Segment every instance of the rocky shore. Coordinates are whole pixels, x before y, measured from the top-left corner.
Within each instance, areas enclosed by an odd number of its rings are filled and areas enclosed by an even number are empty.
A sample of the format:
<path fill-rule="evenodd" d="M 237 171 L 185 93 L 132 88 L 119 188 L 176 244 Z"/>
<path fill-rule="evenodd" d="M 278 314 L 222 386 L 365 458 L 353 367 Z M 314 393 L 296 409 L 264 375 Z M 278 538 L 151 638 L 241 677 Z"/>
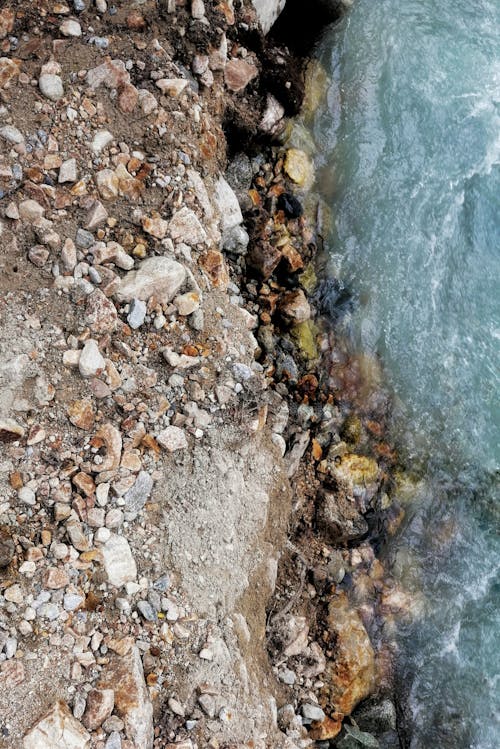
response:
<path fill-rule="evenodd" d="M 283 42 L 283 29 L 265 38 L 284 3 L 185 0 L 7 2 L 0 10 L 0 462 L 0 733 L 5 749 L 283 748 L 375 746 L 372 729 L 397 744 L 395 705 L 389 702 L 392 622 L 417 604 L 388 579 L 374 548 L 402 520 L 402 509 L 392 498 L 397 457 L 385 438 L 389 404 L 375 362 L 356 355 L 342 339 L 339 322 L 351 299 L 338 282 L 321 277 L 322 209 L 310 191 L 314 180 L 312 161 L 288 117 L 313 106 L 322 74 L 305 66 Z M 344 720 L 365 700 L 352 721 Z"/>

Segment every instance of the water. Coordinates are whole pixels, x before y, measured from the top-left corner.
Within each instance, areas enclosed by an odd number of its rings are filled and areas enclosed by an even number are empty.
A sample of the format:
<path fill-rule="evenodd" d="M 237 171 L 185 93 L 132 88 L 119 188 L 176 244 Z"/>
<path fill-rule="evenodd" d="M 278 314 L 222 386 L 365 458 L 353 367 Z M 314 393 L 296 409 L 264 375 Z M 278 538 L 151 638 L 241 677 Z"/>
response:
<path fill-rule="evenodd" d="M 318 148 L 319 185 L 333 210 L 334 226 L 331 238 L 331 271 L 358 292 L 360 302 L 352 317 L 352 334 L 358 348 L 379 354 L 395 396 L 394 430 L 407 466 L 418 479 L 418 499 L 409 505 L 406 526 L 390 552 L 394 570 L 404 583 L 422 586 L 428 604 L 425 619 L 400 632 L 399 692 L 409 716 L 404 745 L 417 749 L 463 748 L 496 749 L 500 746 L 500 594 L 500 561 L 498 485 L 500 410 L 498 393 L 500 340 L 500 1 L 489 0 L 357 0 L 341 23 L 328 33 L 318 53 L 331 79 L 327 99 L 316 111 L 311 131 Z"/>

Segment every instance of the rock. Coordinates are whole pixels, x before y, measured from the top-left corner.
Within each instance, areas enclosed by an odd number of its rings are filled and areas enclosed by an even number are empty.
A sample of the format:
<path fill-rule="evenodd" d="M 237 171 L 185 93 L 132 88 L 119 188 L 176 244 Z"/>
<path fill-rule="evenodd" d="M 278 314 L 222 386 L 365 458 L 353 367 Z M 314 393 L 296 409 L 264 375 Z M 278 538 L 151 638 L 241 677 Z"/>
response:
<path fill-rule="evenodd" d="M 24 428 L 12 419 L 6 418 L 8 419 L 0 419 L 0 442 L 8 442 L 16 440 L 23 437 L 25 432 Z"/>
<path fill-rule="evenodd" d="M 185 282 L 187 276 L 185 268 L 180 263 L 165 257 L 152 257 L 143 261 L 137 271 L 131 271 L 123 278 L 115 294 L 116 298 L 120 301 L 131 301 L 135 299 L 146 301 L 153 295 L 161 304 L 168 304 L 177 294 Z"/>
<path fill-rule="evenodd" d="M 222 237 L 222 248 L 227 252 L 239 255 L 245 255 L 247 251 L 250 239 L 248 234 L 242 226 L 238 225 L 226 230 Z"/>
<path fill-rule="evenodd" d="M 154 237 L 158 239 L 162 239 L 166 237 L 168 230 L 169 223 L 163 219 L 158 215 L 151 217 L 144 217 L 142 220 L 142 226 L 144 231 Z"/>
<path fill-rule="evenodd" d="M 181 428 L 173 426 L 169 426 L 157 436 L 157 441 L 160 446 L 169 452 L 173 452 L 177 450 L 188 448 L 188 443 L 184 432 Z"/>
<path fill-rule="evenodd" d="M 232 59 L 227 64 L 224 71 L 225 83 L 229 90 L 235 93 L 243 91 L 246 87 L 258 74 L 258 69 L 254 64 L 250 63 L 243 59 Z"/>
<path fill-rule="evenodd" d="M 327 531 L 332 542 L 338 543 L 339 542 L 359 540 L 365 536 L 368 532 L 368 524 L 356 507 L 354 503 L 349 501 L 343 492 L 339 491 L 335 493 L 324 492 L 318 511 L 318 518 L 320 523 Z"/>
<path fill-rule="evenodd" d="M 115 137 L 107 130 L 98 130 L 95 134 L 93 138 L 91 147 L 93 152 L 97 154 L 101 153 L 104 149 L 112 143 Z"/>
<path fill-rule="evenodd" d="M 124 537 L 113 533 L 109 539 L 102 547 L 104 567 L 109 583 L 118 588 L 128 582 L 136 581 L 137 575 L 137 568 L 128 542 Z M 110 689 L 117 685 L 111 684 Z"/>
<path fill-rule="evenodd" d="M 124 504 L 124 508 L 127 513 L 135 517 L 144 507 L 151 494 L 154 482 L 150 474 L 145 471 L 141 471 L 138 475 L 134 484 L 123 496 Z"/>
<path fill-rule="evenodd" d="M 92 231 L 100 226 L 106 222 L 108 218 L 108 213 L 100 201 L 95 201 L 88 213 L 86 219 L 86 230 Z"/>
<path fill-rule="evenodd" d="M 45 264 L 49 258 L 50 252 L 45 248 L 41 245 L 36 245 L 31 247 L 28 253 L 28 257 L 31 262 L 37 267 L 42 268 Z"/>
<path fill-rule="evenodd" d="M 66 587 L 69 583 L 69 578 L 66 572 L 62 569 L 56 567 L 52 567 L 47 570 L 44 577 L 44 585 L 48 588 L 54 590 Z"/>
<path fill-rule="evenodd" d="M 25 736 L 23 740 L 23 749 L 90 749 L 90 736 L 80 723 L 74 718 L 66 704 L 62 701 L 57 701 L 49 711 Z"/>
<path fill-rule="evenodd" d="M 200 293 L 193 291 L 175 297 L 173 302 L 179 314 L 183 316 L 187 316 L 191 314 L 200 307 Z"/>
<path fill-rule="evenodd" d="M 282 193 L 279 197 L 277 203 L 278 210 L 283 210 L 287 218 L 295 219 L 303 215 L 303 208 L 301 203 L 292 193 Z"/>
<path fill-rule="evenodd" d="M 69 272 L 73 271 L 77 263 L 77 253 L 75 245 L 73 241 L 69 237 L 65 241 L 61 251 L 61 263 L 65 271 Z"/>
<path fill-rule="evenodd" d="M 120 90 L 118 98 L 118 105 L 121 111 L 125 113 L 130 113 L 134 111 L 138 103 L 139 95 L 137 88 L 131 84 L 125 84 Z"/>
<path fill-rule="evenodd" d="M 340 456 L 334 454 L 321 464 L 335 481 L 344 491 L 350 500 L 359 502 L 363 508 L 367 507 L 369 502 L 377 492 L 379 483 L 380 471 L 377 462 L 372 458 L 351 453 Z"/>
<path fill-rule="evenodd" d="M 130 304 L 130 308 L 129 312 L 127 316 L 127 321 L 129 325 L 132 329 L 137 329 L 143 325 L 146 314 L 147 308 L 146 302 L 137 299 L 133 299 Z"/>
<path fill-rule="evenodd" d="M 285 6 L 287 0 L 252 0 L 252 3 L 256 11 L 257 17 L 264 33 L 267 34 L 273 25 Z"/>
<path fill-rule="evenodd" d="M 19 215 L 21 220 L 33 223 L 37 221 L 43 217 L 45 210 L 38 202 L 34 200 L 28 199 L 29 200 L 22 201 L 19 205 Z"/>
<path fill-rule="evenodd" d="M 103 85 L 110 89 L 119 89 L 125 85 L 130 84 L 130 75 L 126 69 L 124 62 L 120 60 L 112 60 L 109 56 L 103 63 L 95 68 L 88 70 L 86 78 L 86 82 L 92 90 L 96 90 L 99 86 Z"/>
<path fill-rule="evenodd" d="M 70 37 L 80 37 L 82 34 L 81 26 L 80 23 L 74 20 L 69 19 L 62 22 L 60 26 L 60 30 L 63 36 Z"/>
<path fill-rule="evenodd" d="M 287 151 L 283 169 L 293 182 L 302 187 L 309 185 L 312 181 L 313 175 L 312 165 L 307 155 L 303 151 L 293 148 Z"/>
<path fill-rule="evenodd" d="M 113 200 L 118 196 L 119 190 L 119 181 L 114 171 L 110 169 L 103 169 L 98 172 L 97 173 L 95 178 L 98 191 L 101 197 L 106 200 Z"/>
<path fill-rule="evenodd" d="M 199 264 L 207 274 L 213 286 L 219 288 L 225 289 L 229 282 L 229 275 L 223 255 L 219 252 L 215 250 L 209 250 L 201 256 L 199 260 Z"/>
<path fill-rule="evenodd" d="M 280 124 L 282 123 L 285 114 L 285 110 L 281 103 L 271 94 L 267 94 L 267 100 L 266 107 L 262 116 L 259 126 L 262 131 L 269 134 L 274 134 L 278 132 Z"/>
<path fill-rule="evenodd" d="M 23 134 L 15 127 L 10 125 L 7 125 L 0 128 L 0 137 L 12 144 L 18 144 L 23 143 L 25 139 Z"/>
<path fill-rule="evenodd" d="M 97 456 L 92 466 L 92 470 L 99 473 L 103 472 L 116 470 L 119 466 L 121 461 L 122 447 L 122 439 L 120 431 L 110 422 L 101 426 L 94 436 L 93 442 L 97 444 L 101 443 L 106 449 L 106 454 L 104 458 L 100 457 L 99 463 Z"/>
<path fill-rule="evenodd" d="M 38 83 L 41 93 L 47 98 L 54 102 L 59 101 L 64 95 L 64 90 L 61 77 L 54 74 L 44 73 L 40 75 Z"/>
<path fill-rule="evenodd" d="M 11 538 L 5 535 L 0 533 L 0 568 L 7 567 L 13 559 L 15 552 L 15 545 Z"/>
<path fill-rule="evenodd" d="M 324 712 L 319 705 L 310 703 L 304 703 L 301 707 L 301 713 L 303 717 L 305 723 L 310 723 L 314 721 L 318 721 L 320 722 L 324 720 L 325 716 Z"/>
<path fill-rule="evenodd" d="M 375 686 L 375 656 L 369 637 L 357 612 L 351 606 L 345 593 L 341 592 L 333 597 L 329 605 L 327 620 L 330 634 L 335 643 L 333 660 L 327 662 L 327 666 L 322 678 L 324 685 L 322 696 L 326 701 L 329 709 L 349 716 L 359 702 L 369 696 Z"/>
<path fill-rule="evenodd" d="M 362 731 L 355 726 L 350 726 L 346 724 L 344 727 L 347 735 L 339 743 L 339 747 L 346 749 L 350 749 L 350 747 L 354 747 L 357 749 L 361 746 L 370 749 L 378 749 L 380 745 L 377 739 L 369 733 Z"/>
<path fill-rule="evenodd" d="M 9 84 L 11 80 L 19 75 L 20 71 L 19 64 L 8 58 L 4 57 L 0 57 L 0 88 L 4 88 Z"/>
<path fill-rule="evenodd" d="M 222 231 L 224 233 L 243 223 L 243 218 L 240 206 L 236 194 L 226 180 L 221 175 L 215 184 L 214 197 L 221 219 Z"/>
<path fill-rule="evenodd" d="M 109 241 L 106 245 L 102 242 L 96 243 L 91 249 L 94 259 L 94 265 L 100 265 L 108 262 L 112 262 L 118 267 L 124 270 L 131 270 L 134 266 L 134 260 L 131 256 L 127 254 L 123 247 L 118 243 L 114 241 Z"/>
<path fill-rule="evenodd" d="M 158 102 L 155 96 L 150 92 L 146 89 L 139 89 L 138 96 L 139 104 L 141 108 L 144 115 L 148 115 L 155 111 L 158 107 Z"/>
<path fill-rule="evenodd" d="M 156 86 L 161 90 L 163 94 L 173 97 L 177 97 L 186 89 L 188 85 L 188 79 L 176 78 L 178 79 L 160 79 L 156 81 Z"/>
<path fill-rule="evenodd" d="M 294 324 L 305 322 L 311 318 L 311 309 L 304 293 L 301 289 L 291 291 L 287 292 L 282 295 L 279 304 L 279 310 L 283 318 L 288 322 Z"/>
<path fill-rule="evenodd" d="M 67 161 L 63 161 L 59 169 L 59 177 L 58 181 L 60 185 L 64 182 L 75 182 L 78 178 L 76 170 L 76 159 L 68 159 Z"/>
<path fill-rule="evenodd" d="M 123 656 L 113 654 L 99 681 L 99 689 L 113 689 L 115 698 L 115 712 L 124 721 L 127 738 L 132 742 L 135 749 L 152 749 L 154 736 L 153 717 L 153 710 L 148 691 L 144 678 L 143 666 L 138 648 L 134 646 Z"/>
<path fill-rule="evenodd" d="M 155 612 L 153 608 L 149 602 L 145 600 L 140 600 L 137 604 L 137 608 L 143 618 L 147 621 L 156 621 L 157 617 Z"/>
<path fill-rule="evenodd" d="M 15 18 L 15 12 L 12 8 L 6 7 L 0 11 L 0 39 L 3 39 L 9 34 L 13 31 Z"/>
<path fill-rule="evenodd" d="M 105 361 L 100 352 L 96 341 L 90 338 L 86 343 L 81 353 L 78 365 L 80 373 L 83 377 L 93 377 L 99 372 L 105 370 Z"/>
<path fill-rule="evenodd" d="M 113 689 L 91 689 L 87 696 L 86 707 L 82 720 L 83 724 L 90 730 L 95 730 L 100 727 L 105 720 L 110 717 L 114 707 L 114 693 Z"/>
<path fill-rule="evenodd" d="M 112 301 L 106 297 L 100 289 L 95 289 L 87 298 L 85 313 L 85 321 L 93 333 L 100 335 L 114 331 L 117 325 L 118 317 L 116 308 Z"/>
<path fill-rule="evenodd" d="M 171 238 L 176 242 L 181 240 L 190 246 L 202 243 L 206 240 L 206 233 L 199 221 L 195 213 L 187 207 L 183 207 L 174 214 L 169 224 L 168 230 Z"/>

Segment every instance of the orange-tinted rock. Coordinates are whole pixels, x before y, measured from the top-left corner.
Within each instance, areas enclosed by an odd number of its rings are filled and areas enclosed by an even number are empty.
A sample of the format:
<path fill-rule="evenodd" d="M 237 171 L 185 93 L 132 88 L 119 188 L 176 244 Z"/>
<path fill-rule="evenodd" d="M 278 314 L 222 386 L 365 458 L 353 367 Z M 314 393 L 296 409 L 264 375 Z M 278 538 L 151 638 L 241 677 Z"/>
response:
<path fill-rule="evenodd" d="M 20 70 L 19 65 L 9 58 L 1 57 L 0 60 L 0 88 L 3 88 L 10 81 L 15 77 L 19 75 Z"/>
<path fill-rule="evenodd" d="M 248 84 L 258 75 L 258 70 L 256 66 L 242 59 L 232 59 L 227 64 L 225 68 L 225 82 L 230 91 L 237 93 L 245 89 Z"/>
<path fill-rule="evenodd" d="M 129 113 L 133 112 L 137 105 L 138 99 L 138 90 L 131 84 L 125 84 L 120 90 L 118 98 L 118 104 L 121 111 L 125 113 Z"/>
<path fill-rule="evenodd" d="M 90 730 L 96 730 L 112 713 L 114 706 L 114 691 L 111 689 L 93 689 L 88 693 L 85 712 L 82 721 L 85 726 Z"/>
<path fill-rule="evenodd" d="M 219 252 L 214 250 L 210 250 L 203 254 L 200 259 L 200 265 L 208 275 L 213 285 L 220 288 L 226 288 L 229 281 L 229 276 L 223 255 Z"/>
<path fill-rule="evenodd" d="M 11 33 L 14 27 L 15 13 L 13 9 L 6 7 L 8 8 L 3 8 L 0 12 L 0 39 L 4 39 L 7 35 Z"/>
<path fill-rule="evenodd" d="M 72 480 L 75 487 L 81 491 L 82 491 L 85 496 L 89 497 L 94 493 L 95 489 L 95 485 L 93 480 L 90 475 L 80 472 L 74 476 Z"/>
<path fill-rule="evenodd" d="M 248 264 L 260 274 L 264 280 L 268 279 L 274 271 L 282 258 L 281 252 L 267 241 L 263 241 L 254 244 L 251 248 L 248 257 Z"/>
<path fill-rule="evenodd" d="M 67 411 L 70 422 L 79 428 L 87 431 L 91 429 L 94 423 L 94 413 L 91 402 L 88 400 L 85 399 L 72 402 Z"/>
<path fill-rule="evenodd" d="M 335 595 L 329 605 L 327 622 L 329 629 L 328 635 L 335 643 L 333 657 L 327 664 L 323 679 L 325 685 L 322 692 L 324 709 L 327 713 L 336 712 L 349 715 L 359 702 L 369 696 L 375 686 L 375 654 L 368 635 L 358 614 L 351 606 L 345 593 Z"/>
<path fill-rule="evenodd" d="M 304 293 L 300 288 L 296 290 L 287 292 L 280 298 L 279 309 L 282 316 L 288 321 L 294 323 L 300 323 L 305 322 L 311 318 L 311 309 Z"/>
<path fill-rule="evenodd" d="M 44 585 L 48 588 L 54 590 L 62 588 L 69 584 L 69 577 L 66 572 L 62 569 L 54 567 L 47 570 L 44 581 Z"/>
<path fill-rule="evenodd" d="M 132 30 L 142 30 L 146 27 L 146 22 L 143 15 L 137 11 L 133 11 L 128 15 L 126 20 L 128 28 Z"/>
<path fill-rule="evenodd" d="M 98 335 L 111 332 L 115 329 L 118 317 L 116 308 L 113 302 L 105 296 L 103 292 L 99 289 L 95 289 L 87 298 L 85 317 L 85 321 L 93 333 Z"/>
<path fill-rule="evenodd" d="M 327 716 L 321 723 L 316 722 L 312 724 L 312 729 L 309 733 L 309 737 L 317 741 L 331 739 L 336 737 L 340 733 L 342 726 L 343 714 L 335 713 L 330 717 Z"/>
<path fill-rule="evenodd" d="M 281 251 L 283 256 L 286 260 L 289 267 L 290 271 L 294 272 L 302 268 L 303 268 L 304 264 L 301 256 L 299 252 L 291 245 L 285 245 Z"/>

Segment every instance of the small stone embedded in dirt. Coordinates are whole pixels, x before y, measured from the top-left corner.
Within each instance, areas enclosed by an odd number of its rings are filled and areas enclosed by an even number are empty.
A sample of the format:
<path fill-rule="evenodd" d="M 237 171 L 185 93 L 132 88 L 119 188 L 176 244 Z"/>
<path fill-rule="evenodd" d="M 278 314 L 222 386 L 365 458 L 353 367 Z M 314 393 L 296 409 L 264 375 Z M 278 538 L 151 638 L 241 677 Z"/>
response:
<path fill-rule="evenodd" d="M 90 338 L 85 344 L 80 356 L 78 365 L 80 373 L 83 377 L 90 377 L 94 376 L 105 369 L 105 361 L 100 352 L 97 342 Z"/>
<path fill-rule="evenodd" d="M 154 482 L 150 474 L 146 471 L 142 471 L 138 474 L 133 486 L 123 496 L 125 511 L 131 516 L 136 516 L 144 507 L 151 494 Z"/>
<path fill-rule="evenodd" d="M 47 98 L 54 102 L 58 102 L 64 95 L 64 90 L 62 80 L 60 76 L 53 74 L 45 73 L 40 75 L 38 83 L 41 93 Z"/>
<path fill-rule="evenodd" d="M 128 541 L 123 537 L 112 533 L 110 539 L 103 545 L 102 550 L 104 563 L 104 567 L 109 583 L 118 588 L 128 582 L 136 580 L 137 574 L 137 569 Z"/>
<path fill-rule="evenodd" d="M 114 691 L 111 689 L 92 689 L 87 696 L 85 713 L 83 715 L 82 721 L 86 728 L 90 730 L 95 730 L 100 727 L 105 720 L 110 717 L 114 707 Z"/>
<path fill-rule="evenodd" d="M 230 91 L 237 93 L 242 92 L 252 80 L 258 76 L 258 68 L 253 64 L 241 59 L 232 59 L 226 64 L 224 73 L 226 84 Z"/>
<path fill-rule="evenodd" d="M 123 277 L 114 296 L 120 301 L 131 301 L 135 299 L 146 301 L 153 295 L 164 304 L 168 304 L 180 290 L 186 280 L 186 271 L 183 265 L 166 257 L 151 257 L 141 263 L 136 271 L 131 271 Z"/>
<path fill-rule="evenodd" d="M 140 328 L 143 324 L 146 316 L 147 306 L 145 302 L 135 298 L 131 300 L 129 312 L 127 316 L 127 321 L 129 325 L 132 329 L 136 329 Z"/>
<path fill-rule="evenodd" d="M 169 426 L 157 436 L 157 443 L 166 450 L 170 452 L 187 448 L 188 444 L 185 433 L 181 428 L 173 426 Z"/>

